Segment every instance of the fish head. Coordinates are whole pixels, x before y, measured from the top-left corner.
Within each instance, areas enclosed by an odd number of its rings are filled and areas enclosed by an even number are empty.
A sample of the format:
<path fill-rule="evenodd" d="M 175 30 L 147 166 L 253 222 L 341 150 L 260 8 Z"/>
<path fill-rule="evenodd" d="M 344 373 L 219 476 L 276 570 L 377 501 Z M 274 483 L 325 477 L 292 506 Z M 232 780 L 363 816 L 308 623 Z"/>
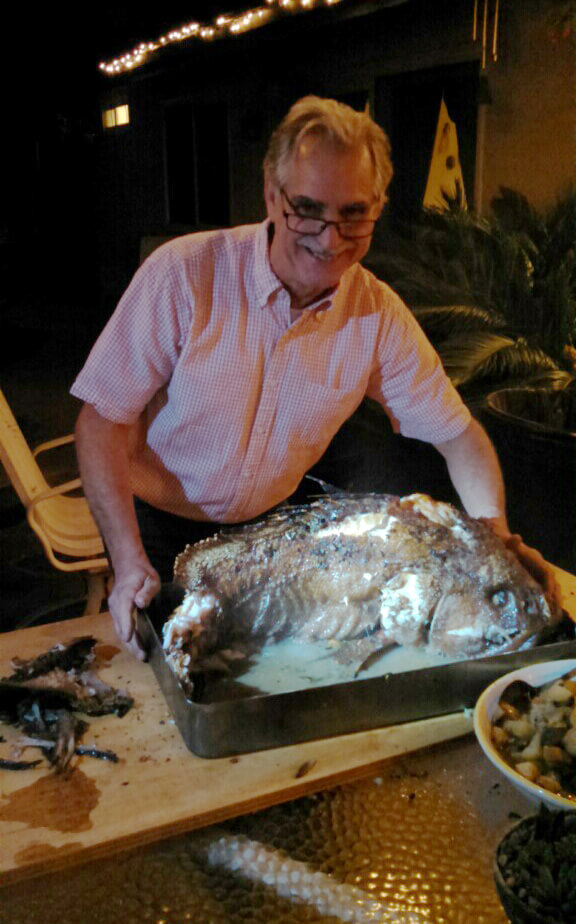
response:
<path fill-rule="evenodd" d="M 428 643 L 431 650 L 441 652 L 450 657 L 470 658 L 518 649 L 525 644 L 538 633 L 551 618 L 550 610 L 543 594 L 537 591 L 521 594 L 514 588 L 506 586 L 498 586 L 482 590 L 449 590 L 444 593 L 436 606 L 430 626 Z"/>

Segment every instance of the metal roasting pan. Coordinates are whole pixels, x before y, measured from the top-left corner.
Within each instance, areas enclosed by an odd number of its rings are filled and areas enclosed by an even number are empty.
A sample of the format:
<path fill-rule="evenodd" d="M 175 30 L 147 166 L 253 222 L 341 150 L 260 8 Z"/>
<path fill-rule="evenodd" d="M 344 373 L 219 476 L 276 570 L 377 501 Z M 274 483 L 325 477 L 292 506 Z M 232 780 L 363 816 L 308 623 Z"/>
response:
<path fill-rule="evenodd" d="M 566 640 L 547 643 L 528 649 L 497 656 L 452 663 L 446 665 L 278 694 L 262 695 L 207 704 L 190 700 L 166 661 L 161 643 L 161 627 L 182 598 L 184 590 L 176 584 L 166 584 L 147 609 L 138 614 L 138 631 L 149 653 L 149 661 L 187 747 L 200 757 L 213 758 L 245 753 L 423 719 L 473 708 L 479 695 L 491 682 L 509 672 L 527 665 L 544 661 L 576 657 L 576 643 L 573 623 L 563 633 Z"/>

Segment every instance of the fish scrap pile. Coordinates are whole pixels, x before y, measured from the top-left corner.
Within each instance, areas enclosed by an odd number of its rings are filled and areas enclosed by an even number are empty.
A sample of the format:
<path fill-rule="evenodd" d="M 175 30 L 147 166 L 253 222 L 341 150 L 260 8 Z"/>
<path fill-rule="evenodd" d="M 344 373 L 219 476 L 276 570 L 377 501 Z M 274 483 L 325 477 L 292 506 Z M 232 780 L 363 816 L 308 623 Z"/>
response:
<path fill-rule="evenodd" d="M 96 673 L 94 648 L 97 640 L 90 636 L 83 636 L 66 645 L 58 644 L 37 658 L 26 660 L 16 658 L 12 660 L 13 674 L 0 680 L 0 721 L 21 729 L 24 735 L 12 745 L 12 759 L 0 759 L 0 769 L 22 770 L 37 766 L 42 760 L 20 760 L 20 755 L 28 747 L 39 748 L 57 772 L 62 772 L 68 767 L 74 754 L 118 762 L 114 752 L 81 746 L 79 742 L 89 727 L 88 723 L 77 716 L 77 712 L 87 716 L 114 714 L 121 717 L 132 707 L 132 697 L 104 683 Z"/>
<path fill-rule="evenodd" d="M 163 643 L 168 662 L 189 694 L 194 690 L 194 674 L 225 668 L 248 641 L 274 642 L 286 637 L 332 640 L 337 658 L 361 662 L 375 651 L 391 645 L 417 645 L 455 660 L 497 654 L 530 644 L 560 616 L 547 603 L 542 589 L 487 526 L 449 505 L 418 494 L 402 498 L 385 494 L 329 495 L 307 505 L 283 508 L 254 524 L 228 530 L 186 548 L 175 562 L 175 580 L 187 589 L 183 601 L 164 626 Z"/>

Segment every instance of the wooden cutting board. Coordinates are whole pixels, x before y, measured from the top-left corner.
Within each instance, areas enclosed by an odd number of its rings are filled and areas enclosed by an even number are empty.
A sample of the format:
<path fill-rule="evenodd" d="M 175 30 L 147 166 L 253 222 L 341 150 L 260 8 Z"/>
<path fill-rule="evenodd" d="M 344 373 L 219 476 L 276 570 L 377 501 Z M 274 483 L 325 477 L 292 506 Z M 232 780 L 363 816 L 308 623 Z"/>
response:
<path fill-rule="evenodd" d="M 205 760 L 188 751 L 169 713 L 151 668 L 127 655 L 117 643 L 108 613 L 14 632 L 0 636 L 0 677 L 9 674 L 11 657 L 31 658 L 58 643 L 89 633 L 98 639 L 98 657 L 108 665 L 99 671 L 104 680 L 131 693 L 136 706 L 122 718 L 108 717 L 93 719 L 82 743 L 116 751 L 121 761 L 116 764 L 84 757 L 75 758 L 72 771 L 59 777 L 44 764 L 36 769 L 19 772 L 0 771 L 0 884 L 202 827 L 375 772 L 380 761 L 472 731 L 471 717 L 462 713 L 235 757 Z M 576 578 L 559 570 L 568 610 L 576 616 Z M 8 740 L 16 736 L 13 729 L 0 725 L 0 734 Z M 8 744 L 1 744 L 1 755 L 7 756 Z M 23 755 L 31 760 L 36 751 Z"/>

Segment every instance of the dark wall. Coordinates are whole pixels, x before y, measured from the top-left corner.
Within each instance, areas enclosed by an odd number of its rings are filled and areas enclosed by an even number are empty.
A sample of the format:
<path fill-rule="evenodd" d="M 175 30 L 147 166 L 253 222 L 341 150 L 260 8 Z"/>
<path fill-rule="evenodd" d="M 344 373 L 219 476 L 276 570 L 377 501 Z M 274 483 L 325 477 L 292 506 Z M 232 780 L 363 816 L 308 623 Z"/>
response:
<path fill-rule="evenodd" d="M 260 220 L 264 215 L 261 165 L 270 133 L 294 101 L 308 93 L 352 99 L 367 98 L 388 129 L 382 106 L 375 108 L 386 80 L 391 88 L 395 75 L 423 71 L 477 59 L 478 50 L 472 42 L 468 12 L 448 1 L 411 0 L 405 4 L 334 22 L 319 15 L 296 16 L 248 35 L 207 45 L 197 44 L 164 51 L 157 59 L 125 80 L 121 78 L 102 83 L 102 103 L 110 96 L 130 102 L 132 120 L 129 127 L 106 133 L 100 140 L 100 239 L 102 243 L 102 289 L 103 313 L 109 312 L 138 264 L 142 236 L 175 233 L 194 228 L 194 223 L 174 222 L 170 213 L 170 186 L 166 171 L 165 114 L 174 107 L 224 106 L 227 110 L 229 177 L 229 221 L 233 224 Z M 413 141 L 405 130 L 400 143 L 404 151 L 425 149 L 424 157 L 429 159 L 437 115 L 435 95 L 428 105 L 432 137 L 423 139 L 421 132 Z M 397 108 L 393 121 L 397 129 L 402 125 L 402 113 Z M 476 99 L 472 100 L 470 124 L 476 124 Z"/>

